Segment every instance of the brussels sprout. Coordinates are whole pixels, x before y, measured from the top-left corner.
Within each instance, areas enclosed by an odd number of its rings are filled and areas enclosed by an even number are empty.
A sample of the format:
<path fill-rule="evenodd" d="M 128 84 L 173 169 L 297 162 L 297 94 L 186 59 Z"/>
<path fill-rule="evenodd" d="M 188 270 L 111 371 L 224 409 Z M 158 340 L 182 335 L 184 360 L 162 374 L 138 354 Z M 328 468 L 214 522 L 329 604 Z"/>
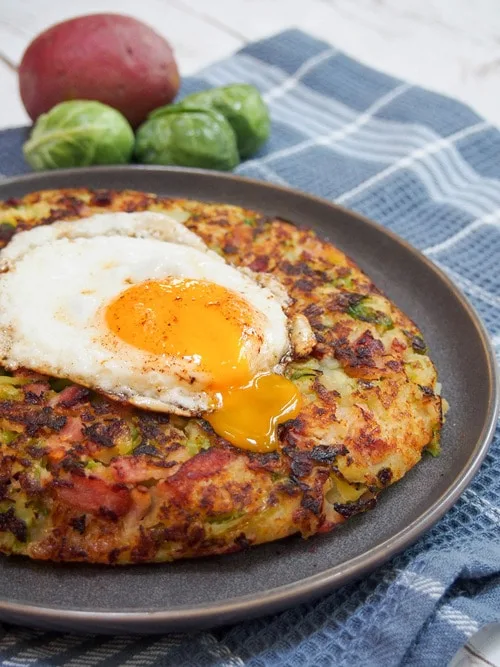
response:
<path fill-rule="evenodd" d="M 135 149 L 135 157 L 140 163 L 185 166 L 222 170 L 230 170 L 239 164 L 239 159 L 235 135 L 230 125 L 222 115 L 210 109 L 183 108 L 178 105 L 172 105 L 163 108 L 162 113 L 149 118 L 137 131 Z"/>
<path fill-rule="evenodd" d="M 248 84 L 233 84 L 228 86 L 214 88 L 202 92 L 189 95 L 179 102 L 181 107 L 211 108 L 224 115 L 231 125 L 236 135 L 239 154 L 243 160 L 257 151 L 269 137 L 270 129 L 270 119 L 268 110 L 257 88 Z M 157 117 L 162 114 L 165 107 L 152 111 L 151 117 Z"/>
<path fill-rule="evenodd" d="M 119 164 L 129 162 L 133 151 L 134 134 L 127 120 L 115 109 L 96 101 L 74 100 L 60 103 L 45 114 L 41 115 L 36 122 L 30 138 L 23 146 L 24 156 L 28 163 L 36 170 L 85 166 L 100 164 Z"/>

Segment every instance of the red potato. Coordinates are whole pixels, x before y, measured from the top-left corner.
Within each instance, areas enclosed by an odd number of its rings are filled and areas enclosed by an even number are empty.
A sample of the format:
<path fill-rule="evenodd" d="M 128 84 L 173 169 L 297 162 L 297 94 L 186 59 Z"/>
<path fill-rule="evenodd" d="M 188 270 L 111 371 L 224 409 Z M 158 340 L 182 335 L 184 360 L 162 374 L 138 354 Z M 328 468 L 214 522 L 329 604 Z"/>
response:
<path fill-rule="evenodd" d="M 177 93 L 179 85 L 179 74 L 172 50 L 168 42 L 148 26 L 130 17 L 116 14 L 96 14 L 76 18 L 54 25 L 35 38 L 24 54 L 19 70 L 19 82 L 21 98 L 30 117 L 34 120 L 60 102 L 73 99 L 83 99 L 96 100 L 109 105 L 120 111 L 134 127 L 138 126 L 154 108 L 170 103 Z"/>

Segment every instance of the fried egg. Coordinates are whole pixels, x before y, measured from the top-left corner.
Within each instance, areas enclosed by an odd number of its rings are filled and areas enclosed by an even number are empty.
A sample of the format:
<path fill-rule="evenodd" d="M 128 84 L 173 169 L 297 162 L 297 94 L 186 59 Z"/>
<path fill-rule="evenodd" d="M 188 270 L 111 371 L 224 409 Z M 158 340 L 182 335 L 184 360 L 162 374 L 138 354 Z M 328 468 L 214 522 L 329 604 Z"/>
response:
<path fill-rule="evenodd" d="M 22 366 L 52 376 L 68 379 L 145 409 L 191 416 L 204 415 L 218 433 L 237 445 L 264 450 L 273 447 L 276 424 L 296 415 L 301 405 L 295 385 L 281 375 L 283 362 L 294 355 L 293 331 L 299 350 L 309 352 L 312 342 L 307 322 L 290 322 L 286 315 L 287 295 L 268 275 L 263 286 L 251 275 L 228 264 L 183 224 L 163 214 L 146 212 L 103 214 L 75 222 L 59 222 L 17 234 L 0 256 L 0 355 L 2 365 L 10 371 Z"/>

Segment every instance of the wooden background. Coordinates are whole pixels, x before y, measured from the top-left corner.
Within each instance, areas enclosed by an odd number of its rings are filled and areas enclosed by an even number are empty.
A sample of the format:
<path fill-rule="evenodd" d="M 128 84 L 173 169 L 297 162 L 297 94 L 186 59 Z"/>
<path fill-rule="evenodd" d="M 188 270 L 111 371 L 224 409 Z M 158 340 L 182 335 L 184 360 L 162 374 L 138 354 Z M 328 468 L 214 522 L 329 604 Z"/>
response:
<path fill-rule="evenodd" d="M 0 128 L 24 124 L 28 121 L 18 95 L 16 67 L 28 42 L 45 27 L 69 17 L 92 12 L 113 11 L 132 15 L 151 24 L 173 44 L 182 74 L 188 74 L 235 51 L 247 42 L 292 27 L 299 27 L 333 44 L 350 55 L 378 69 L 463 100 L 491 121 L 500 125 L 500 0 L 0 0 L 0 88 L 2 95 L 0 110 Z"/>

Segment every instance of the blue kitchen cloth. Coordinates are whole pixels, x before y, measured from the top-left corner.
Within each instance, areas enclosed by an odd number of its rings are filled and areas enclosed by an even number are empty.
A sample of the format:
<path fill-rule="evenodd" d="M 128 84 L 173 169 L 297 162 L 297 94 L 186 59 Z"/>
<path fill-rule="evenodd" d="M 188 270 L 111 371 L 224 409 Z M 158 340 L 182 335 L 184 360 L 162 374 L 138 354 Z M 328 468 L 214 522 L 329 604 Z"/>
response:
<path fill-rule="evenodd" d="M 237 81 L 252 82 L 262 91 L 272 113 L 272 134 L 266 148 L 236 169 L 237 173 L 293 187 L 333 200 L 373 218 L 419 247 L 453 278 L 479 311 L 500 353 L 500 132 L 463 104 L 372 70 L 326 44 L 294 29 L 248 46 L 230 58 L 210 66 L 183 82 L 182 94 Z M 478 475 L 453 509 L 410 549 L 358 583 L 351 584 L 314 603 L 302 605 L 276 615 L 209 632 L 148 637 L 76 635 L 21 629 L 5 624 L 0 642 L 2 665 L 141 666 L 157 665 L 194 666 L 367 666 L 373 667 L 446 665 L 458 648 L 484 624 L 500 619 L 500 441 L 499 432 Z M 0 171 L 9 176 L 30 170 L 22 161 L 21 146 L 27 130 L 15 129 L 0 133 Z"/>

